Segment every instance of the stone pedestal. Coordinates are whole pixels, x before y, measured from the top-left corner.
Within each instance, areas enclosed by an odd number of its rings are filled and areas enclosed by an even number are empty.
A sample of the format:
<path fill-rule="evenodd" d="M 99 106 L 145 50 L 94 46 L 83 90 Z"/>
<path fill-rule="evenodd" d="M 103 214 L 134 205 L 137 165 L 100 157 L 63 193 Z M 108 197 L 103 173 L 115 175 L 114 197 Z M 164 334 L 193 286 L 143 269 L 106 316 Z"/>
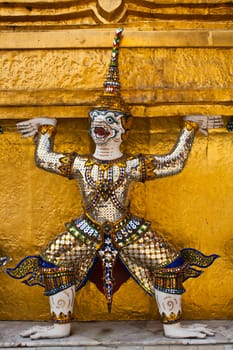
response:
<path fill-rule="evenodd" d="M 233 350 L 233 321 L 200 321 L 199 323 L 207 324 L 216 331 L 216 336 L 203 339 L 171 339 L 163 337 L 162 326 L 158 321 L 113 321 L 91 322 L 73 322 L 73 332 L 70 337 L 61 339 L 43 340 L 32 340 L 25 338 L 21 338 L 19 335 L 22 331 L 34 325 L 38 325 L 38 322 L 28 322 L 18 321 L 0 322 L 0 349 L 13 349 L 18 348 L 34 350 L 42 350 L 46 349 L 53 350 L 72 350 L 76 349 L 83 350 L 118 350 L 186 350 Z M 191 324 L 191 321 L 185 321 L 185 325 Z M 43 322 L 39 322 L 40 326 L 48 324 Z"/>

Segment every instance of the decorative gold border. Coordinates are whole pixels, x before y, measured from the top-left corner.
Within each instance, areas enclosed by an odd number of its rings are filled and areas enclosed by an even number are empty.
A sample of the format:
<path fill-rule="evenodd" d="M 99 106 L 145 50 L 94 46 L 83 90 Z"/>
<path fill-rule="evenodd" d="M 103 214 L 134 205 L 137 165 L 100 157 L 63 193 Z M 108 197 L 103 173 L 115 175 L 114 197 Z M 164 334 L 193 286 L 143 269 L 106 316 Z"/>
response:
<path fill-rule="evenodd" d="M 111 48 L 112 44 L 112 38 L 116 29 L 114 25 L 114 28 L 82 29 L 48 29 L 44 28 L 43 31 L 38 29 L 25 31 L 21 30 L 13 31 L 8 30 L 1 31 L 0 42 L 0 49 L 31 49 L 88 48 Z M 210 47 L 233 47 L 233 30 L 176 30 L 146 30 L 140 31 L 136 29 L 127 28 L 121 42 L 121 47 L 129 48 L 142 47 L 140 48 L 153 47 Z"/>

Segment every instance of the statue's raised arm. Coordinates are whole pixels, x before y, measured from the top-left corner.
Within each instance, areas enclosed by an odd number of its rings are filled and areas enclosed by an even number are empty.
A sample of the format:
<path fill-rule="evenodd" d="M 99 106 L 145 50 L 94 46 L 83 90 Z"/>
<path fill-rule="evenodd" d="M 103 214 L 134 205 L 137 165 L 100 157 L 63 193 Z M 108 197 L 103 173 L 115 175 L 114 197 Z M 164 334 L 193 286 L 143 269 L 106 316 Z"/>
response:
<path fill-rule="evenodd" d="M 35 142 L 36 146 L 35 151 L 35 161 L 37 166 L 45 170 L 61 175 L 71 178 L 71 170 L 73 162 L 75 155 L 72 153 L 58 153 L 53 150 L 54 139 L 56 132 L 56 128 L 57 120 L 53 118 L 40 117 L 25 121 L 17 123 L 17 128 L 24 138 L 31 137 L 35 137 Z"/>
<path fill-rule="evenodd" d="M 142 178 L 143 181 L 152 180 L 156 178 L 174 175 L 182 171 L 185 165 L 190 153 L 193 143 L 195 134 L 198 130 L 206 136 L 208 135 L 208 130 L 212 128 L 219 128 L 223 126 L 223 122 L 221 116 L 190 115 L 185 117 L 184 116 L 182 128 L 177 141 L 175 145 L 169 153 L 162 155 L 144 155 L 143 159 L 144 165 L 144 175 Z"/>

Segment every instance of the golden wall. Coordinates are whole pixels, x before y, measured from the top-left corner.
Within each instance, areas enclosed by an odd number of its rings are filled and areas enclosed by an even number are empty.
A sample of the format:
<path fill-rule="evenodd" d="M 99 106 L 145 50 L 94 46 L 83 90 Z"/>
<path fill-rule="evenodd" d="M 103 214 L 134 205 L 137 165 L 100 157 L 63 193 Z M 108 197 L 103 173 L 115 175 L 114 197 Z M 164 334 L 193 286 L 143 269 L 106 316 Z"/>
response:
<path fill-rule="evenodd" d="M 0 206 L 1 228 L 0 255 L 10 255 L 13 260 L 8 266 L 13 266 L 26 255 L 36 255 L 49 240 L 64 229 L 64 223 L 77 216 L 82 212 L 80 195 L 74 182 L 43 171 L 35 167 L 33 157 L 34 147 L 31 139 L 22 139 L 16 131 L 15 125 L 17 121 L 38 116 L 58 117 L 58 133 L 56 139 L 56 149 L 64 151 L 76 150 L 82 154 L 93 151 L 93 145 L 89 139 L 87 113 L 101 92 L 110 57 L 111 47 L 115 29 L 120 25 L 125 28 L 120 51 L 119 63 L 123 97 L 129 104 L 135 118 L 132 130 L 124 149 L 133 153 L 164 153 L 170 150 L 177 138 L 182 116 L 188 114 L 223 115 L 224 127 L 216 131 L 211 130 L 207 138 L 198 132 L 187 166 L 181 174 L 171 177 L 136 185 L 131 194 L 132 212 L 153 221 L 154 227 L 179 247 L 194 247 L 208 254 L 217 253 L 221 257 L 197 280 L 188 280 L 185 285 L 187 291 L 184 295 L 184 318 L 189 319 L 231 319 L 233 315 L 232 283 L 233 245 L 232 233 L 233 191 L 232 173 L 233 165 L 233 138 L 226 128 L 227 121 L 233 114 L 232 102 L 233 90 L 233 39 L 232 6 L 223 1 L 202 1 L 180 0 L 175 2 L 166 0 L 130 1 L 117 0 L 81 1 L 77 2 L 28 0 L 22 4 L 15 0 L 10 3 L 0 1 L 1 18 L 0 29 L 0 124 L 4 132 L 0 136 L 0 177 L 1 191 Z M 128 280 L 114 296 L 112 314 L 108 314 L 104 297 L 91 282 L 76 295 L 75 318 L 79 320 L 110 319 L 157 319 L 158 315 L 155 302 L 132 280 Z M 40 287 L 28 287 L 0 272 L 0 320 L 47 320 L 49 316 L 48 301 Z"/>

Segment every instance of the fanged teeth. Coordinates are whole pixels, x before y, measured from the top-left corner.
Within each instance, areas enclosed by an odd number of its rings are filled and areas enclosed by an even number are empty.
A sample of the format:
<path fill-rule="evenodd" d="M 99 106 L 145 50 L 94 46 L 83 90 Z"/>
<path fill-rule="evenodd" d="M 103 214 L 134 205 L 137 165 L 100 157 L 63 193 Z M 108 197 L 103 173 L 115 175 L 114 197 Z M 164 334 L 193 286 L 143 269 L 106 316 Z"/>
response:
<path fill-rule="evenodd" d="M 108 130 L 107 130 L 103 127 L 96 126 L 94 129 L 94 134 L 95 134 L 97 138 L 103 138 L 109 135 L 110 134 Z"/>

